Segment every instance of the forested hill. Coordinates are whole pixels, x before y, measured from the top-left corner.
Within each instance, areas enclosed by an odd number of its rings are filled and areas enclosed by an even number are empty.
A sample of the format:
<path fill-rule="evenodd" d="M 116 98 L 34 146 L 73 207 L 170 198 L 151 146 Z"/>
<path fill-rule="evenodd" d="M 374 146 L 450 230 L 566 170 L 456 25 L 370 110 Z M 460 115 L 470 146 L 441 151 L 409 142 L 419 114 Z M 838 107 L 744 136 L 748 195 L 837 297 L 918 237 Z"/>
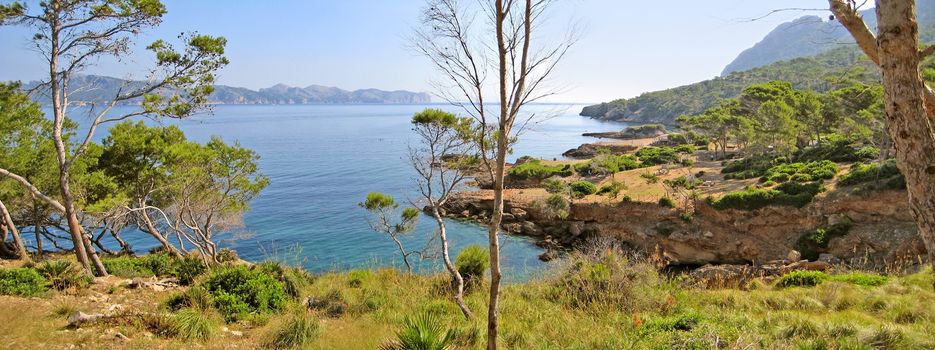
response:
<path fill-rule="evenodd" d="M 721 76 L 726 76 L 733 72 L 747 70 L 783 60 L 816 55 L 847 45 L 852 45 L 854 41 L 850 34 L 837 21 L 813 15 L 801 17 L 793 21 L 781 24 L 774 29 L 759 42 L 741 53 L 722 70 Z M 935 27 L 935 0 L 917 0 L 917 19 L 921 28 L 928 28 Z M 859 12 L 867 23 L 868 27 L 875 31 L 876 27 L 875 9 L 871 8 Z M 931 31 L 922 30 L 923 43 L 932 38 Z"/>
<path fill-rule="evenodd" d="M 721 99 L 736 97 L 745 86 L 775 80 L 789 81 L 797 88 L 810 87 L 821 92 L 826 86 L 825 81 L 829 78 L 847 77 L 866 81 L 880 79 L 877 70 L 854 45 L 849 33 L 837 22 L 816 16 L 805 16 L 790 22 L 782 24 L 772 31 L 760 42 L 743 52 L 725 68 L 720 77 L 670 89 L 644 93 L 634 98 L 617 100 L 585 107 L 580 115 L 601 119 L 634 122 L 672 124 L 677 116 L 684 114 L 699 114 Z M 935 42 L 935 0 L 917 0 L 917 18 L 920 28 L 921 42 L 926 43 Z M 861 11 L 870 28 L 876 28 L 874 9 Z"/>
<path fill-rule="evenodd" d="M 431 102 L 430 94 L 400 90 L 394 91 L 387 91 L 375 89 L 365 89 L 350 91 L 334 87 L 314 85 L 303 88 L 279 84 L 268 88 L 253 90 L 245 88 L 220 85 L 215 86 L 215 90 L 209 97 L 210 103 L 221 104 L 395 104 L 426 103 Z M 72 77 L 71 86 L 89 87 L 73 94 L 70 98 L 77 103 L 110 101 L 120 88 L 126 89 L 141 86 L 142 82 L 128 81 L 111 77 L 91 75 Z M 33 97 L 43 104 L 49 104 L 48 97 L 37 95 Z M 28 89 L 35 86 L 37 82 L 31 82 L 23 88 Z M 138 104 L 140 100 L 133 100 L 126 104 Z"/>
<path fill-rule="evenodd" d="M 828 80 L 841 79 L 853 79 L 866 82 L 879 80 L 879 73 L 865 55 L 855 47 L 842 47 L 819 55 L 783 61 L 741 72 L 735 72 L 725 77 L 718 77 L 700 82 L 664 90 L 645 93 L 630 99 L 621 99 L 586 107 L 582 110 L 581 115 L 600 119 L 631 122 L 673 124 L 676 117 L 683 114 L 693 115 L 703 112 L 719 100 L 738 96 L 745 86 L 775 80 L 790 81 L 796 89 L 809 88 L 818 91 L 825 91 L 832 87 Z"/>

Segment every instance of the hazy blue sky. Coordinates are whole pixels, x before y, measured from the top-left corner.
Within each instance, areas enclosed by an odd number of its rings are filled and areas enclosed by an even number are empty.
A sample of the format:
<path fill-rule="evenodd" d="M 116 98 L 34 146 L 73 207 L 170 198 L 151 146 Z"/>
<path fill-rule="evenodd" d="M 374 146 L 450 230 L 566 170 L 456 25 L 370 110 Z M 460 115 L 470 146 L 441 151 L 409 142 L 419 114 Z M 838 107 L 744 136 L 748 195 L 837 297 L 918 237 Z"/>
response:
<path fill-rule="evenodd" d="M 162 25 L 138 38 L 139 43 L 148 43 L 158 38 L 173 38 L 181 32 L 195 30 L 205 34 L 222 35 L 229 39 L 228 53 L 231 63 L 220 75 L 220 83 L 257 89 L 280 83 L 296 86 L 319 84 L 351 89 L 371 88 L 431 91 L 428 82 L 435 74 L 427 62 L 407 49 L 405 38 L 417 23 L 424 0 L 296 0 L 274 1 L 166 0 L 168 12 Z M 642 92 L 668 88 L 714 77 L 743 50 L 753 45 L 778 24 L 809 13 L 827 17 L 827 12 L 784 11 L 756 21 L 749 21 L 782 7 L 825 8 L 828 2 L 821 0 L 664 0 L 642 1 L 608 0 L 565 0 L 551 18 L 561 24 L 573 19 L 584 25 L 582 38 L 557 71 L 554 81 L 568 87 L 566 92 L 551 99 L 555 101 L 593 102 L 637 95 Z M 0 26 L 0 80 L 33 80 L 44 75 L 41 58 L 27 49 L 28 29 Z M 139 49 L 133 58 L 121 64 L 106 62 L 90 72 L 123 77 L 138 70 L 152 59 Z"/>

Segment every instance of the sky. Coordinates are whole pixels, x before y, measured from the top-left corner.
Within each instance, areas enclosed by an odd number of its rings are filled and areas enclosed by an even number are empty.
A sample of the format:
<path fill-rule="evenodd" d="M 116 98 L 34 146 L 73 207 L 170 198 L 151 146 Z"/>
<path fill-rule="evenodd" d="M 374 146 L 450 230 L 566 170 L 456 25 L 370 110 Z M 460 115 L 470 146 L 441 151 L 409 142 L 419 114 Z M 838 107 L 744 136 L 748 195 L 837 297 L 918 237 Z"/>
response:
<path fill-rule="evenodd" d="M 168 11 L 161 25 L 139 36 L 136 40 L 139 45 L 130 58 L 120 62 L 103 61 L 87 73 L 130 78 L 147 67 L 153 58 L 141 47 L 159 38 L 173 39 L 181 32 L 197 31 L 204 34 L 221 35 L 228 39 L 227 56 L 231 62 L 219 75 L 220 84 L 258 89 L 281 83 L 293 86 L 324 85 L 350 89 L 370 88 L 432 92 L 430 81 L 439 77 L 425 59 L 415 54 L 407 45 L 407 39 L 417 25 L 426 0 L 280 0 L 276 1 L 164 0 Z M 757 20 L 775 9 L 788 8 L 824 9 L 828 6 L 825 0 L 661 0 L 645 1 L 623 0 L 562 0 L 548 18 L 552 29 L 575 23 L 580 29 L 580 39 L 561 63 L 552 78 L 553 85 L 562 87 L 562 93 L 551 97 L 552 102 L 599 102 L 692 83 L 714 77 L 743 50 L 752 46 L 779 24 L 804 15 L 828 16 L 828 11 L 782 11 Z M 0 80 L 37 80 L 46 72 L 41 57 L 28 49 L 29 28 L 7 26 L 0 29 Z"/>

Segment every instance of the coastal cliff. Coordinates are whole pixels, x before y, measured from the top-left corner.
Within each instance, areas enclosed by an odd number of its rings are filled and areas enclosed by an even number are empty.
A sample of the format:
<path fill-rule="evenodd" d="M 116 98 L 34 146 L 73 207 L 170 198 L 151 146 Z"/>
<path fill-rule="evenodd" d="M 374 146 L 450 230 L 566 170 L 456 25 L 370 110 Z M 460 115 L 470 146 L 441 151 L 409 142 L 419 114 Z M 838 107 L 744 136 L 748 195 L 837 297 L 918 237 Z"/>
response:
<path fill-rule="evenodd" d="M 752 211 L 716 210 L 703 201 L 696 201 L 694 214 L 687 221 L 677 210 L 645 202 L 593 203 L 573 203 L 566 219 L 558 220 L 545 217 L 533 201 L 508 198 L 505 203 L 504 230 L 510 233 L 536 237 L 548 245 L 569 247 L 595 237 L 608 237 L 623 243 L 634 249 L 655 254 L 669 265 L 694 266 L 709 264 L 755 264 L 784 259 L 791 250 L 801 251 L 805 258 L 840 261 L 853 264 L 910 261 L 925 252 L 916 228 L 910 216 L 905 191 L 886 191 L 867 196 L 829 196 L 802 208 L 772 206 Z M 491 212 L 492 198 L 487 191 L 460 193 L 446 205 L 447 216 L 483 220 Z M 828 232 L 831 227 L 846 227 L 845 232 L 840 229 L 826 236 L 816 237 L 816 231 Z M 876 269 L 887 266 L 868 266 Z"/>

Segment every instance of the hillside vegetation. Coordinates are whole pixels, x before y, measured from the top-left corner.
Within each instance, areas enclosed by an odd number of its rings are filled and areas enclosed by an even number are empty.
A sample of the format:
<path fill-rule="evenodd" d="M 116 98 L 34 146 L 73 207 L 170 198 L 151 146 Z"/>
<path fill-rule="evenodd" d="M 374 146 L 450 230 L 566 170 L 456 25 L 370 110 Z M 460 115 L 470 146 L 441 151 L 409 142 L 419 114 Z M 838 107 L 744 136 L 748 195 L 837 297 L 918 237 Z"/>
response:
<path fill-rule="evenodd" d="M 870 61 L 855 48 L 845 47 L 815 56 L 783 61 L 741 72 L 735 72 L 725 77 L 718 77 L 700 82 L 664 90 L 645 93 L 630 99 L 620 99 L 583 108 L 581 115 L 606 120 L 646 123 L 658 123 L 673 125 L 677 116 L 698 114 L 717 104 L 719 100 L 737 97 L 746 86 L 776 80 L 788 81 L 797 89 L 809 89 L 821 92 L 833 89 L 835 80 L 848 79 L 868 83 L 879 81 L 879 74 Z"/>

